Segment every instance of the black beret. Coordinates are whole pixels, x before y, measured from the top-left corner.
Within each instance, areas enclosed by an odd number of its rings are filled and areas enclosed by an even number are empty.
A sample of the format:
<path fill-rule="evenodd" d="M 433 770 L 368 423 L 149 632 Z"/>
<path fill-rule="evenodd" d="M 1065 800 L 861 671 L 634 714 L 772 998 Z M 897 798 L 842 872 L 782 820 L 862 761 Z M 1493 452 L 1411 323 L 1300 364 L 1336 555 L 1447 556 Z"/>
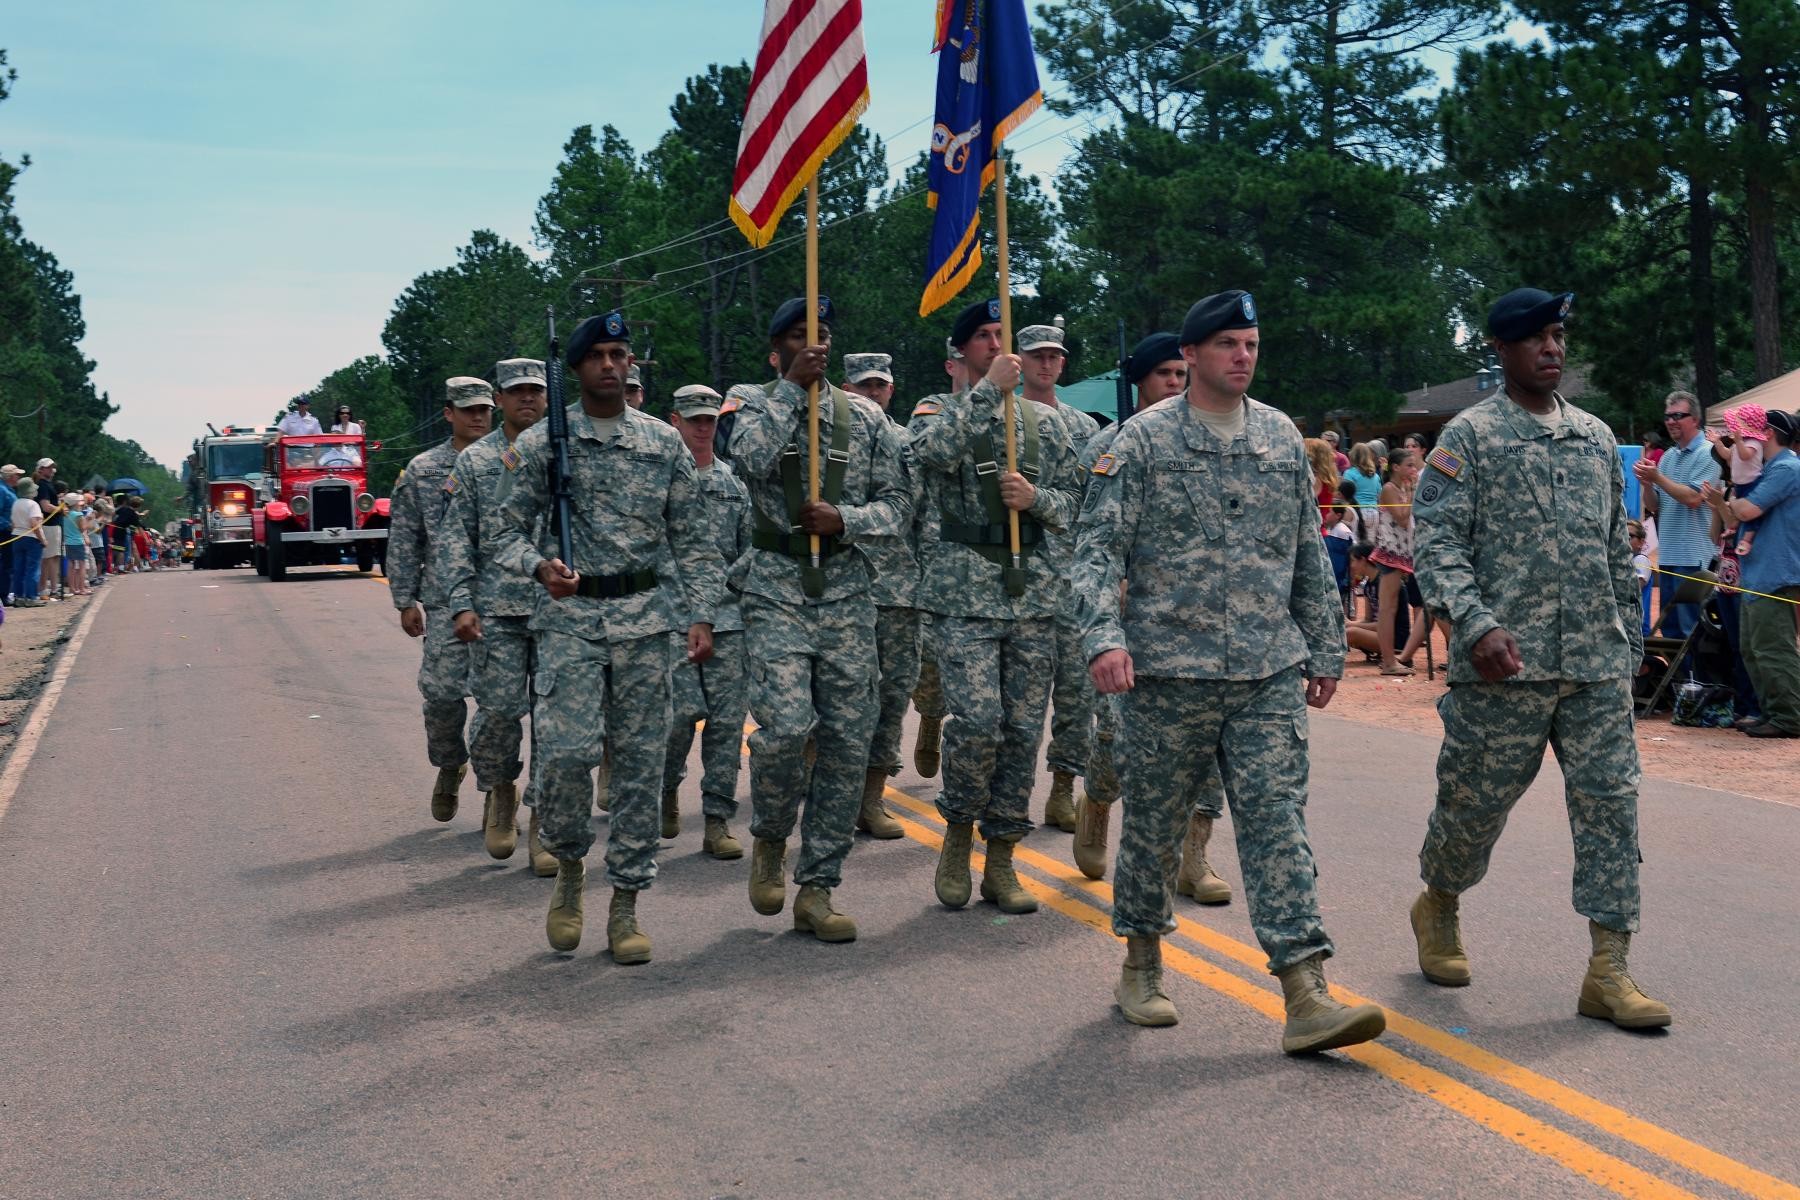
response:
<path fill-rule="evenodd" d="M 772 340 L 781 338 L 795 325 L 804 321 L 806 314 L 806 298 L 795 297 L 786 301 L 777 308 L 769 326 L 768 337 Z M 835 308 L 829 296 L 820 295 L 818 305 L 818 316 L 820 323 L 828 325 L 835 323 Z"/>
<path fill-rule="evenodd" d="M 1173 333 L 1159 332 L 1147 336 L 1134 347 L 1125 361 L 1124 369 L 1127 382 L 1136 386 L 1162 363 L 1181 358 L 1179 339 Z"/>
<path fill-rule="evenodd" d="M 570 369 L 574 369 L 586 356 L 588 352 L 596 343 L 617 341 L 630 345 L 630 331 L 628 323 L 620 312 L 616 311 L 600 315 L 591 316 L 580 323 L 570 336 L 565 355 L 565 362 Z"/>
<path fill-rule="evenodd" d="M 983 325 L 1001 322 L 1001 307 L 998 297 L 971 304 L 959 313 L 953 325 L 949 340 L 952 345 L 959 349 L 968 342 Z"/>
<path fill-rule="evenodd" d="M 1575 295 L 1570 292 L 1554 294 L 1528 287 L 1516 289 L 1500 297 L 1489 310 L 1487 321 L 1488 332 L 1503 342 L 1519 341 L 1552 324 L 1566 321 Z"/>
<path fill-rule="evenodd" d="M 1251 294 L 1241 290 L 1230 290 L 1206 297 L 1193 305 L 1184 319 L 1180 335 L 1180 345 L 1201 343 L 1218 331 L 1257 328 L 1257 314 Z"/>

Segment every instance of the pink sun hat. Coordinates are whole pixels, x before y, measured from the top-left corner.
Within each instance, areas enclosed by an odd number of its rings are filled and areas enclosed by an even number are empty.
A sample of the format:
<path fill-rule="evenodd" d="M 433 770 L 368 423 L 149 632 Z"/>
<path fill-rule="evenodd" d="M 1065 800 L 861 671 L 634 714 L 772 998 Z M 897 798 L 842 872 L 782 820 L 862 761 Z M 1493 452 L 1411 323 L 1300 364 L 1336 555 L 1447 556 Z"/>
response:
<path fill-rule="evenodd" d="M 1766 411 L 1762 406 L 1752 403 L 1746 403 L 1723 413 L 1723 420 L 1728 430 L 1738 437 L 1762 441 L 1766 441 L 1769 435 L 1769 429 Z"/>

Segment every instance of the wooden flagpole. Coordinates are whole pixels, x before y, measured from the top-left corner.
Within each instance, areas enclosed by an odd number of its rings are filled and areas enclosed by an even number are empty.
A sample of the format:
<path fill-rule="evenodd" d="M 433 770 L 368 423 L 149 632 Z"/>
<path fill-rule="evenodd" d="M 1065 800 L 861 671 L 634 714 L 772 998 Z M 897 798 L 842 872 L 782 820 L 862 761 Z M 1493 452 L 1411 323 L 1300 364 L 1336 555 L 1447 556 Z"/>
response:
<path fill-rule="evenodd" d="M 1004 150 L 996 148 L 996 224 L 998 263 L 998 286 L 1001 320 L 1002 353 L 1012 353 L 1013 345 L 1010 297 L 1010 275 L 1006 191 L 1006 158 Z M 1013 389 L 1007 389 L 1003 401 L 1006 471 L 1010 474 L 1017 472 L 1017 446 L 1014 426 L 1015 402 Z M 1022 567 L 1019 511 L 1008 507 L 1007 514 L 1012 569 L 1016 572 Z"/>
<path fill-rule="evenodd" d="M 818 178 L 816 173 L 806 187 L 806 337 L 808 347 L 819 343 L 819 320 Z M 809 454 L 808 486 L 810 502 L 817 503 L 821 497 L 819 409 L 819 383 L 809 383 L 808 408 Z M 819 534 L 809 534 L 810 566 L 816 573 L 821 563 L 821 544 Z"/>

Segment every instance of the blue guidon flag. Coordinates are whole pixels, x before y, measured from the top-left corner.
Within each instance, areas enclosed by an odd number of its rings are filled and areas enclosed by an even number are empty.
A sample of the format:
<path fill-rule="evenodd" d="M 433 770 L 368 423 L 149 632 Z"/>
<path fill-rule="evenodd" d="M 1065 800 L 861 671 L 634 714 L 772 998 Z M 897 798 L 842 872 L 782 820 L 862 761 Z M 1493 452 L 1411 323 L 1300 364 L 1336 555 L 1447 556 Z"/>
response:
<path fill-rule="evenodd" d="M 1023 0 L 939 0 L 933 51 L 940 55 L 934 128 L 931 137 L 928 203 L 935 211 L 925 288 L 919 312 L 924 317 L 949 302 L 973 277 L 982 263 L 978 234 L 980 197 L 996 174 L 996 152 L 1002 141 L 1040 107 L 1043 99 Z"/>

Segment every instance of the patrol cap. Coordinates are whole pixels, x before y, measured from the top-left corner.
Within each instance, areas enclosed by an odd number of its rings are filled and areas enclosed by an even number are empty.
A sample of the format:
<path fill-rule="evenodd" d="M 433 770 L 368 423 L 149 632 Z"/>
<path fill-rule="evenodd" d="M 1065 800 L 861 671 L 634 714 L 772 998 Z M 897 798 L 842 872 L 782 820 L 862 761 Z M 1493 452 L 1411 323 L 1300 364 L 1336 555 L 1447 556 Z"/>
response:
<path fill-rule="evenodd" d="M 535 384 L 541 386 L 546 384 L 545 364 L 540 360 L 524 358 L 514 358 L 499 361 L 495 367 L 495 385 L 498 390 L 503 391 L 516 386 Z"/>
<path fill-rule="evenodd" d="M 1180 333 L 1180 345 L 1198 344 L 1220 331 L 1256 328 L 1258 323 L 1255 305 L 1251 294 L 1242 290 L 1228 290 L 1201 299 L 1191 307 L 1184 320 Z"/>
<path fill-rule="evenodd" d="M 594 345 L 605 342 L 622 342 L 630 346 L 630 329 L 627 321 L 619 310 L 604 314 L 591 316 L 580 323 L 570 336 L 565 355 L 565 362 L 572 369 L 585 358 L 588 352 Z"/>
<path fill-rule="evenodd" d="M 945 340 L 945 354 L 947 358 L 960 361 L 964 355 L 951 338 L 947 336 Z"/>
<path fill-rule="evenodd" d="M 1571 292 L 1552 294 L 1540 289 L 1526 287 L 1513 290 L 1500 297 L 1489 310 L 1487 321 L 1488 332 L 1502 342 L 1519 341 L 1539 331 L 1548 325 L 1566 321 L 1575 295 Z"/>
<path fill-rule="evenodd" d="M 635 363 L 628 368 L 624 385 L 628 388 L 634 386 L 642 388 L 642 377 L 640 367 Z"/>
<path fill-rule="evenodd" d="M 960 312 L 953 325 L 949 340 L 952 346 L 959 349 L 969 341 L 983 325 L 1001 322 L 1001 306 L 998 297 L 972 303 Z"/>
<path fill-rule="evenodd" d="M 768 336 L 772 340 L 781 338 L 794 326 L 803 322 L 806 316 L 807 304 L 805 297 L 794 297 L 782 303 L 776 310 L 769 325 Z M 821 295 L 818 299 L 818 318 L 821 324 L 829 325 L 835 323 L 835 308 L 829 296 Z"/>
<path fill-rule="evenodd" d="M 847 382 L 856 383 L 866 379 L 875 378 L 890 382 L 894 382 L 891 371 L 892 355 L 884 353 L 857 353 L 844 355 L 845 374 Z"/>
<path fill-rule="evenodd" d="M 722 399 L 715 390 L 703 384 L 689 384 L 676 390 L 673 397 L 673 408 L 676 413 L 685 418 L 720 415 Z"/>
<path fill-rule="evenodd" d="M 1065 349 L 1062 330 L 1053 325 L 1032 325 L 1026 327 L 1017 334 L 1016 347 L 1019 353 L 1023 353 L 1048 346 L 1060 350 Z"/>
<path fill-rule="evenodd" d="M 1124 367 L 1127 382 L 1135 386 L 1143 381 L 1162 363 L 1181 359 L 1180 342 L 1174 333 L 1158 332 L 1146 336 L 1132 349 L 1125 362 Z"/>
<path fill-rule="evenodd" d="M 445 404 L 459 409 L 493 404 L 494 388 L 486 381 L 475 377 L 460 376 L 447 379 L 445 387 Z"/>

